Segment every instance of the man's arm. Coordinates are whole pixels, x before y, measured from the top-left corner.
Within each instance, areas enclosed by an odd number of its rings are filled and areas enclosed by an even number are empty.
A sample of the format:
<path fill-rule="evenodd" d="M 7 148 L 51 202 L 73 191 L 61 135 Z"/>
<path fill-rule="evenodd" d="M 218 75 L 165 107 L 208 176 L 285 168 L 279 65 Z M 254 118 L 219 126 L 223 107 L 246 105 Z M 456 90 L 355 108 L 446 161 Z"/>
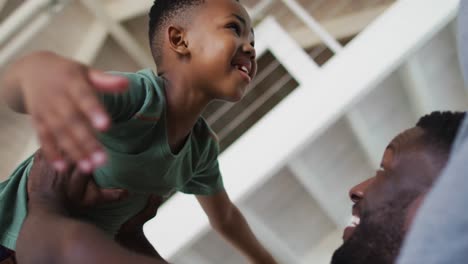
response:
<path fill-rule="evenodd" d="M 212 227 L 228 241 L 241 252 L 253 263 L 260 263 L 264 264 L 277 263 L 269 252 L 262 246 L 253 233 L 244 217 L 240 211 L 231 201 L 225 191 L 223 191 L 211 196 L 206 196 L 198 195 L 197 199 L 208 217 Z"/>
<path fill-rule="evenodd" d="M 166 263 L 158 260 L 133 253 L 119 246 L 114 242 L 106 237 L 104 233 L 93 226 L 67 217 L 65 211 L 56 209 L 48 201 L 42 204 L 38 203 L 32 204 L 27 218 L 24 223 L 17 242 L 16 255 L 18 263 L 29 264 L 47 263 L 48 264 L 75 264 L 87 263 L 91 264 L 112 263 L 127 263 L 131 264 L 140 263 L 144 264 L 149 263 L 153 264 Z"/>
<path fill-rule="evenodd" d="M 35 157 L 35 161 L 28 180 L 28 214 L 20 232 L 16 247 L 16 256 L 19 263 L 44 263 L 51 264 L 58 263 L 63 264 L 86 263 L 167 263 L 133 253 L 121 247 L 92 225 L 80 222 L 69 217 L 70 213 L 80 207 L 93 205 L 106 200 L 110 201 L 122 198 L 122 190 L 101 190 L 97 188 L 90 174 L 82 174 L 76 169 L 61 173 L 56 172 L 44 159 L 39 151 Z"/>

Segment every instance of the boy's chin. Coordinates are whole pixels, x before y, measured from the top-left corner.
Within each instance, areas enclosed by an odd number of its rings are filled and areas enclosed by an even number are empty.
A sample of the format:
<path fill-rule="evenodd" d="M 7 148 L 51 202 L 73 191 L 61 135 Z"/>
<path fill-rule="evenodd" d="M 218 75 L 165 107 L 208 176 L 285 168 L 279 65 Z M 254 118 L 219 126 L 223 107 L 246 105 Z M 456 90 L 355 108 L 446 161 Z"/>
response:
<path fill-rule="evenodd" d="M 240 101 L 243 97 L 243 95 L 239 95 L 241 96 L 233 96 L 227 97 L 224 99 L 223 100 L 228 102 L 235 103 Z"/>
<path fill-rule="evenodd" d="M 245 89 L 233 89 L 232 91 L 233 92 L 225 93 L 217 98 L 218 99 L 229 102 L 234 103 L 238 102 L 239 101 L 243 98 L 245 93 L 244 94 Z"/>

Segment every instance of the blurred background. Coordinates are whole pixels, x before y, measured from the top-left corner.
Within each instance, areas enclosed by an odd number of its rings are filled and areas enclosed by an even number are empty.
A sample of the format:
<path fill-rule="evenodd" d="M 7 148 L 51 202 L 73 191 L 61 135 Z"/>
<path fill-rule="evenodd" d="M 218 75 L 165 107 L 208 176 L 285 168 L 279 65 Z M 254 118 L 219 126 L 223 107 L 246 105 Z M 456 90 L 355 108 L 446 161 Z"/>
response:
<path fill-rule="evenodd" d="M 342 230 L 351 216 L 351 204 L 347 191 L 357 183 L 374 175 L 386 146 L 395 135 L 414 125 L 419 117 L 434 110 L 466 110 L 468 95 L 463 84 L 456 53 L 455 18 L 458 0 L 243 0 L 255 24 L 259 70 L 244 99 L 236 104 L 213 102 L 203 114 L 218 135 L 222 151 L 220 165 L 228 191 L 244 213 L 262 241 L 282 263 L 329 263 L 332 253 L 341 243 Z M 153 0 L 0 0 L 0 71 L 13 60 L 34 50 L 50 50 L 103 70 L 134 71 L 143 68 L 154 68 L 147 42 L 147 14 Z M 175 263 L 245 263 L 244 259 L 210 230 L 207 220 L 193 197 L 177 194 L 168 201 L 153 220 L 145 226 L 145 231 L 161 254 Z M 12 113 L 2 104 L 0 108 L 0 180 L 6 179 L 15 166 L 37 148 L 36 137 L 27 117 Z"/>

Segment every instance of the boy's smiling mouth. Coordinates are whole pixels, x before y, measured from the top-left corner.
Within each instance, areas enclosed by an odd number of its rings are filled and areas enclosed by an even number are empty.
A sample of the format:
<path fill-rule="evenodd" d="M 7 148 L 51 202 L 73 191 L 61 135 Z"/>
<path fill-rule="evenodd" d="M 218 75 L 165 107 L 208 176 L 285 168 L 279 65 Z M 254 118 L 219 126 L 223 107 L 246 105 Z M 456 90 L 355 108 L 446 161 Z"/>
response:
<path fill-rule="evenodd" d="M 250 83 L 252 79 L 251 73 L 252 63 L 249 61 L 238 61 L 240 62 L 233 63 L 233 66 L 241 75 L 248 83 Z"/>
<path fill-rule="evenodd" d="M 248 71 L 247 67 L 242 65 L 243 66 L 238 66 L 238 69 L 246 73 L 247 74 L 249 74 L 249 69 Z"/>

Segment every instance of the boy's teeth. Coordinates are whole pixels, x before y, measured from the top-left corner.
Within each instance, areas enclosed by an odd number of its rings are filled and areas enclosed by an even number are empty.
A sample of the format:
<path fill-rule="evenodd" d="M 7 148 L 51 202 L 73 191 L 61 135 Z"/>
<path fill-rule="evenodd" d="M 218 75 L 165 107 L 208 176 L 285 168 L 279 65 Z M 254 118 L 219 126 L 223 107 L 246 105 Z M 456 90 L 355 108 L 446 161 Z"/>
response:
<path fill-rule="evenodd" d="M 239 64 L 238 69 L 246 73 L 248 73 L 248 70 L 246 66 L 240 66 Z"/>

